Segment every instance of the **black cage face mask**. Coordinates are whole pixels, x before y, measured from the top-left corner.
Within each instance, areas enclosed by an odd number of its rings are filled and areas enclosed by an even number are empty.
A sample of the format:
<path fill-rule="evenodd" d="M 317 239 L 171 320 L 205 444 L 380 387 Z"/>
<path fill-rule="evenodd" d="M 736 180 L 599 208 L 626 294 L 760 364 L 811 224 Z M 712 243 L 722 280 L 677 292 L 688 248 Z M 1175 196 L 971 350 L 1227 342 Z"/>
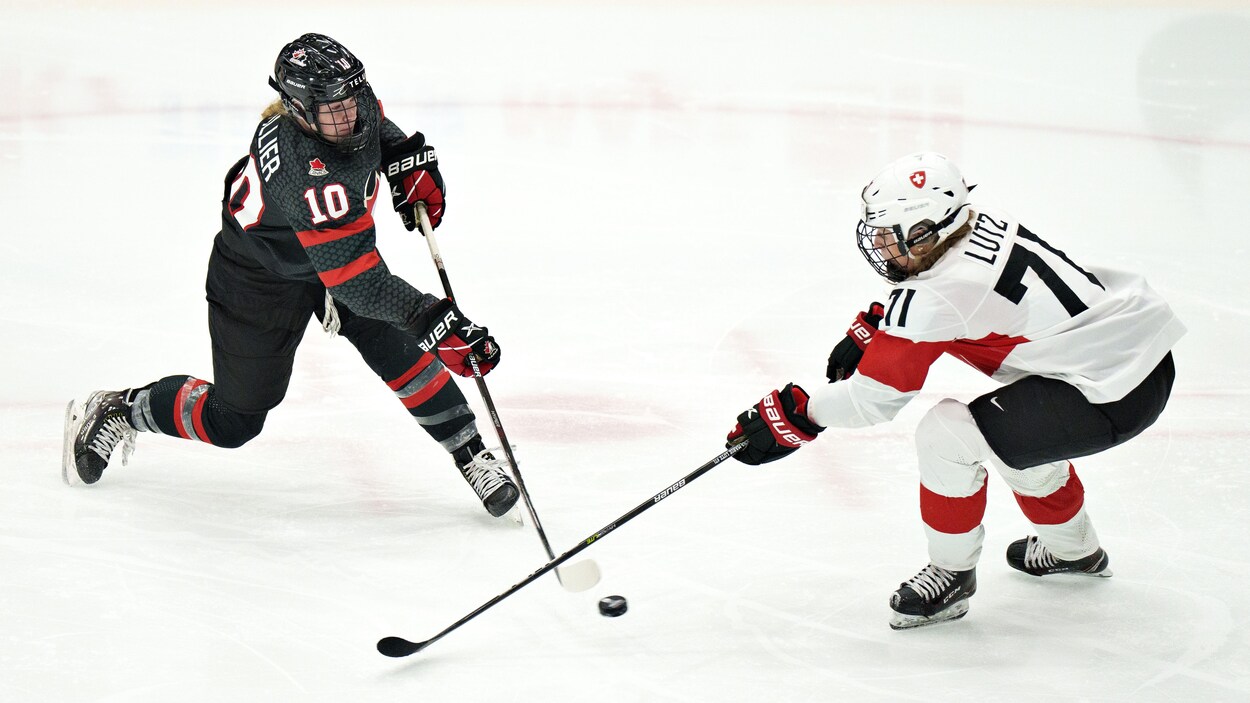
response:
<path fill-rule="evenodd" d="M 927 220 L 913 225 L 905 237 L 899 225 L 886 226 L 870 225 L 861 220 L 857 228 L 858 247 L 864 257 L 877 273 L 893 283 L 901 282 L 910 275 L 903 263 L 909 258 L 911 250 L 914 246 L 931 241 L 937 236 L 937 226 L 932 222 Z"/>
<path fill-rule="evenodd" d="M 376 131 L 379 120 L 377 101 L 366 82 L 353 93 L 345 97 L 320 99 L 314 103 L 309 111 L 313 120 L 304 119 L 320 139 L 333 145 L 341 151 L 352 152 L 364 148 Z"/>

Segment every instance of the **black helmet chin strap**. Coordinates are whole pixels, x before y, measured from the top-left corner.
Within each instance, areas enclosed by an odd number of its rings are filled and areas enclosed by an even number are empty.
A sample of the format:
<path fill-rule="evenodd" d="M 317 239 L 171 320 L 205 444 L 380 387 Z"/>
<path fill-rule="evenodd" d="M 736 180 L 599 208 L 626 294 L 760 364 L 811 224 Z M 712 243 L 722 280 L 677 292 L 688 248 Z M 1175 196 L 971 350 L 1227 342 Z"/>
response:
<path fill-rule="evenodd" d="M 950 215 L 939 222 L 929 227 L 925 234 L 909 242 L 909 245 L 915 245 L 930 236 L 940 236 L 941 232 L 952 224 L 968 207 L 970 203 L 966 202 L 957 208 Z"/>

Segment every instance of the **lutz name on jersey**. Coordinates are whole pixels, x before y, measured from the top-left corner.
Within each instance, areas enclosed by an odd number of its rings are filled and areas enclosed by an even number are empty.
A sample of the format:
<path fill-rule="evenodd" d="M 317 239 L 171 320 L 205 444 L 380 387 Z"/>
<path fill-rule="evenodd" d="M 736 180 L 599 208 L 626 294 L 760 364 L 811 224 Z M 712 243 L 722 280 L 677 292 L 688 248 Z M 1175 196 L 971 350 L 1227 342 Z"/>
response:
<path fill-rule="evenodd" d="M 995 220 L 984 213 L 978 213 L 975 226 L 969 234 L 969 244 L 985 250 L 990 253 L 988 258 L 970 250 L 964 250 L 962 254 L 993 267 L 997 261 L 997 254 L 1001 249 L 1009 228 L 1008 222 Z"/>

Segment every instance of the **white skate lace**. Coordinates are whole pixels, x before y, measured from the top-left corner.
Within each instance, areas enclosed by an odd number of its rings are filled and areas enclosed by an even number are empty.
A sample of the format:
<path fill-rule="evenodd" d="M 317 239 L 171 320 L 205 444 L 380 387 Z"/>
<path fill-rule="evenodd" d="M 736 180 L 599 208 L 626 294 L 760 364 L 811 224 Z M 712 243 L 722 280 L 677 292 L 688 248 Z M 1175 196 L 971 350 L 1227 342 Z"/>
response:
<path fill-rule="evenodd" d="M 121 416 L 113 416 L 105 420 L 88 447 L 107 462 L 111 453 L 118 443 L 122 442 L 122 464 L 127 466 L 129 457 L 134 453 L 137 431 L 133 428 Z"/>
<path fill-rule="evenodd" d="M 1054 567 L 1057 562 L 1057 558 L 1042 545 L 1039 540 L 1034 537 L 1030 537 L 1027 542 L 1024 563 L 1026 567 L 1031 568 L 1037 567 L 1044 568 Z"/>
<path fill-rule="evenodd" d="M 461 468 L 462 473 L 480 498 L 484 500 L 497 489 L 506 483 L 507 479 L 503 469 L 507 461 L 495 457 L 490 449 L 484 449 L 475 456 L 472 461 Z"/>
<path fill-rule="evenodd" d="M 933 600 L 955 580 L 955 573 L 931 564 L 923 569 L 915 576 L 908 580 L 904 585 L 919 594 L 927 601 Z"/>
<path fill-rule="evenodd" d="M 323 317 L 323 329 L 332 338 L 336 336 L 341 330 L 341 321 L 336 308 L 333 298 L 327 289 L 325 296 L 325 311 Z"/>

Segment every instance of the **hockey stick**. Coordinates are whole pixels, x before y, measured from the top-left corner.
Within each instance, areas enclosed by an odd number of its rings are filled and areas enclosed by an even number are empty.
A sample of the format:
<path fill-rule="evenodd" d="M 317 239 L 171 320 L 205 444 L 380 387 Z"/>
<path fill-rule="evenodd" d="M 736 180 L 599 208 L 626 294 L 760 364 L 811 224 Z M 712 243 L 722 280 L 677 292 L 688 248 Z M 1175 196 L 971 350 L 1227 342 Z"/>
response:
<path fill-rule="evenodd" d="M 422 650 L 482 613 L 572 557 L 635 517 L 673 494 L 747 446 L 747 442 L 743 441 L 731 447 L 689 474 L 582 541 L 573 548 L 548 563 L 506 591 L 496 596 L 428 640 L 416 643 L 394 636 L 384 638 L 377 643 L 378 652 L 390 657 L 404 657 Z"/>
<path fill-rule="evenodd" d="M 480 370 L 476 354 L 469 354 L 468 358 L 480 394 L 487 409 L 529 514 L 549 559 L 556 558 L 531 500 L 497 411 Z M 557 578 L 565 589 L 575 593 L 586 590 L 599 583 L 601 574 L 598 565 L 593 560 L 585 560 L 556 571 Z M 449 299 L 455 300 L 451 287 L 424 203 L 419 202 L 416 207 L 421 229 L 438 272 L 445 292 Z"/>

